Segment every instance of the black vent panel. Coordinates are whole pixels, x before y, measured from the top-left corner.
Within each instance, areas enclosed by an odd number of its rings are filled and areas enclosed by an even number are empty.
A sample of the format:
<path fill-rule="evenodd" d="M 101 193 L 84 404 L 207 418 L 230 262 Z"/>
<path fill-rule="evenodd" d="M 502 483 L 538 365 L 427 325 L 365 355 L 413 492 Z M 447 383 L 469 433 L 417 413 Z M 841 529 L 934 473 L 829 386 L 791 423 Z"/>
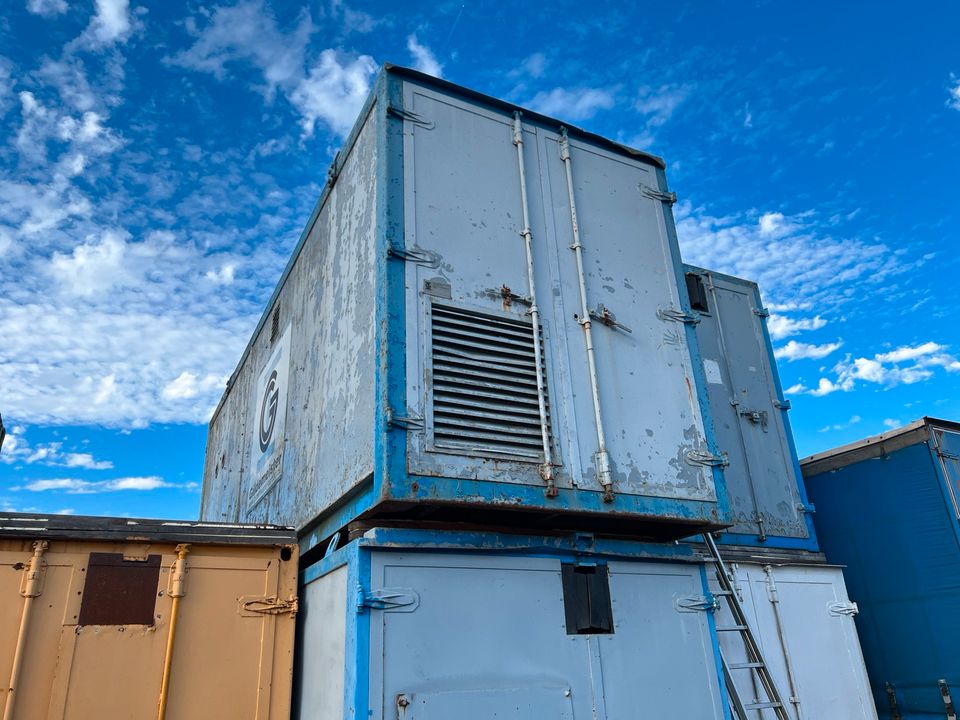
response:
<path fill-rule="evenodd" d="M 433 444 L 438 449 L 449 449 L 466 454 L 508 456 L 516 459 L 543 461 L 543 448 L 539 414 L 533 324 L 524 320 L 486 314 L 434 303 L 432 310 Z"/>

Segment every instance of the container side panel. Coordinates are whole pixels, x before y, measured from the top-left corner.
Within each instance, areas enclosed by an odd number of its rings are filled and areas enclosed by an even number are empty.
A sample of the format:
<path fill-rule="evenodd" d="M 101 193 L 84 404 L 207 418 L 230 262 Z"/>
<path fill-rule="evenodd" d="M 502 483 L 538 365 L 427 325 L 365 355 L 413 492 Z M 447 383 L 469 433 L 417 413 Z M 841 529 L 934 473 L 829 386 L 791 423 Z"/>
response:
<path fill-rule="evenodd" d="M 375 717 L 395 717 L 402 707 L 399 717 L 485 719 L 495 716 L 519 720 L 632 716 L 639 700 L 652 717 L 722 718 L 716 670 L 705 613 L 681 617 L 674 608 L 674 593 L 702 592 L 697 566 L 615 563 L 609 568 L 614 627 L 613 634 L 569 634 L 560 559 L 420 554 L 374 553 L 372 591 L 382 590 L 411 601 L 388 610 L 371 610 L 371 711 Z"/>
<path fill-rule="evenodd" d="M 847 587 L 861 610 L 856 620 L 877 707 L 887 707 L 885 683 L 891 682 L 905 717 L 944 714 L 936 680 L 944 678 L 954 686 L 960 684 L 960 647 L 954 640 L 960 636 L 960 554 L 952 508 L 936 472 L 936 457 L 924 442 L 898 450 L 882 458 L 866 460 L 806 479 L 807 490 L 818 511 L 814 516 L 818 537 L 829 562 L 844 564 Z"/>
<path fill-rule="evenodd" d="M 942 428 L 932 427 L 931 429 L 935 437 L 937 450 L 941 465 L 941 468 L 955 516 L 960 520 L 960 433 L 950 431 Z"/>
<path fill-rule="evenodd" d="M 597 637 L 603 666 L 604 693 L 608 718 L 633 717 L 640 697 L 646 714 L 656 718 L 724 718 L 711 632 L 706 612 L 678 610 L 677 599 L 698 597 L 704 593 L 698 565 L 685 566 L 616 562 L 610 564 L 611 594 L 614 598 L 616 634 Z"/>
<path fill-rule="evenodd" d="M 298 669 L 300 692 L 298 700 L 299 716 L 302 720 L 342 720 L 344 716 L 344 668 L 345 664 L 347 581 L 348 567 L 342 566 L 307 585 L 302 592 L 302 606 L 299 621 L 303 627 L 302 633 L 301 662 Z"/>
<path fill-rule="evenodd" d="M 735 568 L 737 585 L 742 593 L 745 609 L 780 694 L 793 710 L 791 717 L 795 717 L 798 706 L 803 718 L 840 717 L 851 720 L 876 720 L 877 716 L 841 570 L 835 567 L 785 566 L 771 567 L 769 576 L 761 565 L 739 564 Z M 738 633 L 720 633 L 721 648 L 729 664 L 746 661 L 745 647 Z M 751 702 L 753 697 L 743 697 L 752 687 L 749 670 L 733 670 L 734 678 L 745 702 Z M 725 604 L 717 619 L 719 625 L 733 624 Z"/>
<path fill-rule="evenodd" d="M 210 428 L 204 484 L 203 519 L 272 522 L 302 527 L 372 473 L 374 413 L 374 240 L 376 233 L 376 124 L 371 118 L 361 130 L 270 312 L 276 315 L 276 323 L 266 322 L 234 380 L 225 402 Z M 258 445 L 273 422 L 279 436 L 267 450 Z M 268 416 L 274 396 L 285 402 Z M 275 378 L 268 371 L 273 368 L 280 372 Z"/>
<path fill-rule="evenodd" d="M 707 310 L 699 312 L 700 320 L 696 329 L 704 366 L 718 447 L 729 456 L 725 474 L 732 516 L 736 523 L 728 532 L 742 534 L 803 538 L 809 535 L 799 492 L 799 476 L 778 402 L 776 383 L 754 293 L 754 286 L 706 273 L 698 276 L 705 287 Z"/>
<path fill-rule="evenodd" d="M 600 394 L 601 413 L 614 472 L 614 487 L 617 492 L 681 499 L 715 499 L 712 471 L 690 461 L 691 453 L 708 453 L 691 366 L 691 355 L 683 325 L 662 313 L 681 306 L 676 272 L 661 201 L 644 195 L 644 190 L 658 187 L 654 168 L 628 161 L 572 139 L 570 145 L 574 195 L 583 250 L 588 309 L 600 316 L 605 308 L 621 327 L 607 325 L 594 318 L 592 326 Z M 567 312 L 555 321 L 564 323 L 569 345 L 566 349 L 578 432 L 575 449 L 584 468 L 578 483 L 597 488 L 594 461 L 597 442 L 586 352 L 580 323 L 579 283 L 572 245 L 573 237 L 565 173 L 556 136 L 544 135 L 541 170 L 547 175 L 550 195 L 546 201 L 559 259 L 559 287 Z"/>

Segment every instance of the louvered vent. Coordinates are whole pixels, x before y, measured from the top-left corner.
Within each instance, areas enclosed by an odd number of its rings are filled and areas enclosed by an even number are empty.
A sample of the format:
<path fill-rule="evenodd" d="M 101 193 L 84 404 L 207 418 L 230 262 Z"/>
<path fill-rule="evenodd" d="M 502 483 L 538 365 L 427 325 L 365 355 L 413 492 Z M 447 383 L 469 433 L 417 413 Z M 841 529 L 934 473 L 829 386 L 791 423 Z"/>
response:
<path fill-rule="evenodd" d="M 433 440 L 434 447 L 451 449 L 470 454 L 503 455 L 534 461 L 543 460 L 532 324 L 523 320 L 484 314 L 434 303 L 432 307 Z"/>

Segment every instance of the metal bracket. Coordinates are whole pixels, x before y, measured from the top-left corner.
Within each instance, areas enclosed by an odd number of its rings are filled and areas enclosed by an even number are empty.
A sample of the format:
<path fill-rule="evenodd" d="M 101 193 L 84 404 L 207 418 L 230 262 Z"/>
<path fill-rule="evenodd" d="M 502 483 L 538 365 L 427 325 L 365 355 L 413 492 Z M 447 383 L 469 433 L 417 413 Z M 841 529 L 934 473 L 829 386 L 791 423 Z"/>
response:
<path fill-rule="evenodd" d="M 433 121 L 427 120 L 424 117 L 405 109 L 392 106 L 388 106 L 386 111 L 388 116 L 394 117 L 411 123 L 428 130 L 433 130 L 437 124 Z"/>
<path fill-rule="evenodd" d="M 387 249 L 388 256 L 394 258 L 404 261 L 432 268 L 438 268 L 441 263 L 441 258 L 437 253 L 420 248 L 397 248 L 392 246 Z"/>
<path fill-rule="evenodd" d="M 269 615 L 279 615 L 288 614 L 294 618 L 299 610 L 299 602 L 297 596 L 284 600 L 276 596 L 242 596 L 239 600 L 239 615 L 246 617 Z"/>
<path fill-rule="evenodd" d="M 512 291 L 509 287 L 504 284 L 499 288 L 490 288 L 486 290 L 484 294 L 492 298 L 499 299 L 508 304 L 514 302 L 528 306 L 532 306 L 532 299 L 528 296 L 520 295 Z"/>
<path fill-rule="evenodd" d="M 640 183 L 640 193 L 646 197 L 673 205 L 677 202 L 677 196 L 675 192 L 663 192 L 654 188 Z"/>
<path fill-rule="evenodd" d="M 419 595 L 413 590 L 408 588 L 384 588 L 365 592 L 362 587 L 357 586 L 357 612 L 361 613 L 368 609 L 377 609 L 386 611 L 405 612 L 413 612 L 419 607 L 420 601 Z"/>
<path fill-rule="evenodd" d="M 660 307 L 657 311 L 657 316 L 661 321 L 678 322 L 695 325 L 701 321 L 699 314 L 687 313 L 681 310 L 676 309 L 672 307 Z"/>
<path fill-rule="evenodd" d="M 856 602 L 844 601 L 827 602 L 828 613 L 832 616 L 855 616 L 860 612 Z"/>
<path fill-rule="evenodd" d="M 770 316 L 770 313 L 768 309 L 762 307 L 760 308 L 755 308 L 751 311 L 760 318 L 766 318 Z"/>
<path fill-rule="evenodd" d="M 677 612 L 707 612 L 711 613 L 719 611 L 721 608 L 718 598 L 712 594 L 708 594 L 702 595 L 694 594 L 682 596 L 675 595 L 673 601 L 674 607 Z"/>
<path fill-rule="evenodd" d="M 703 451 L 691 450 L 686 453 L 685 457 L 688 463 L 698 465 L 712 467 L 724 467 L 729 465 L 729 457 L 727 453 L 723 452 L 716 455 Z"/>
<path fill-rule="evenodd" d="M 423 418 L 414 415 L 404 416 L 396 415 L 392 409 L 388 407 L 386 421 L 389 426 L 395 427 L 408 430 L 425 430 L 425 425 Z"/>
<path fill-rule="evenodd" d="M 327 183 L 331 188 L 335 183 L 339 176 L 341 168 L 340 169 L 339 163 L 341 155 L 339 151 L 338 151 L 330 165 L 327 172 Z"/>
<path fill-rule="evenodd" d="M 812 503 L 805 504 L 799 501 L 796 506 L 797 510 L 802 513 L 815 513 L 816 511 L 815 505 Z"/>
<path fill-rule="evenodd" d="M 762 428 L 763 432 L 768 432 L 768 415 L 767 411 L 749 410 L 741 410 L 739 414 L 753 424 L 758 425 Z"/>
<path fill-rule="evenodd" d="M 783 400 L 774 400 L 773 404 L 775 408 L 783 410 L 788 410 L 792 409 L 792 402 L 788 399 Z"/>
<path fill-rule="evenodd" d="M 946 720 L 957 720 L 957 713 L 951 696 L 949 687 L 945 679 L 938 679 L 938 686 L 944 706 L 946 716 Z"/>
<path fill-rule="evenodd" d="M 622 330 L 627 333 L 632 333 L 632 330 L 627 326 L 617 321 L 615 315 L 607 308 L 602 304 L 598 304 L 597 309 L 589 311 L 589 316 L 593 319 L 609 327 Z M 584 321 L 581 318 L 581 323 Z"/>

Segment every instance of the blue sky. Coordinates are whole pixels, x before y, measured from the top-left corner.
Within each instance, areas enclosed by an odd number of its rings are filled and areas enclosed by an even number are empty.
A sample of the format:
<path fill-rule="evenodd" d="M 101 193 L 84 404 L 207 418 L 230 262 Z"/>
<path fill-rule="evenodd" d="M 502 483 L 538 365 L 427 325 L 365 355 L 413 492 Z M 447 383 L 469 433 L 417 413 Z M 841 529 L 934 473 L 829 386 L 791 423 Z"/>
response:
<path fill-rule="evenodd" d="M 206 423 L 321 189 L 330 160 L 350 127 L 381 62 L 401 63 L 536 109 L 666 157 L 684 259 L 761 282 L 801 455 L 856 439 L 927 414 L 960 419 L 960 341 L 953 295 L 960 269 L 960 43 L 960 7 L 953 3 L 676 3 L 515 5 L 491 2 L 377 3 L 324 0 L 310 3 L 9 0 L 0 19 L 0 409 L 11 432 L 0 456 L 0 509 L 195 518 L 198 510 Z"/>

